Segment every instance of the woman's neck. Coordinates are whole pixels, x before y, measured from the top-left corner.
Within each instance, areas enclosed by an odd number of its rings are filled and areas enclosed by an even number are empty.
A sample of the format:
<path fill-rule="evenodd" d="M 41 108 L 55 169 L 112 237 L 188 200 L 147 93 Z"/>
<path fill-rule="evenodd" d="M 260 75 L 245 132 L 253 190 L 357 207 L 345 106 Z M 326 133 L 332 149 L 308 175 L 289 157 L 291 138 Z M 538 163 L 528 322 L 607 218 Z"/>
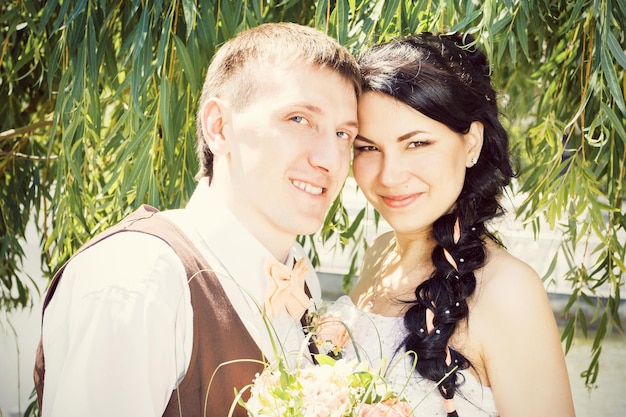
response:
<path fill-rule="evenodd" d="M 417 264 L 429 265 L 431 262 L 432 251 L 437 244 L 429 231 L 418 235 L 403 235 L 396 233 L 394 237 L 390 243 L 391 251 L 395 252 L 394 256 L 397 260 L 398 264 L 406 268 L 410 268 Z"/>

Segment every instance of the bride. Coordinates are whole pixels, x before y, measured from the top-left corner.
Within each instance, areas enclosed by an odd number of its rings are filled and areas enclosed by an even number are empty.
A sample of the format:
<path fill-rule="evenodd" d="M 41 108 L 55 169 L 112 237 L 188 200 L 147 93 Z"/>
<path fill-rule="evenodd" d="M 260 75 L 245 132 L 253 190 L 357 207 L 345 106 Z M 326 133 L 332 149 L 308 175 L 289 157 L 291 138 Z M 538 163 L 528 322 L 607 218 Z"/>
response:
<path fill-rule="evenodd" d="M 332 309 L 350 328 L 352 340 L 343 350 L 347 357 L 358 355 L 385 369 L 388 379 L 410 400 L 418 416 L 500 416 L 509 417 L 574 416 L 571 393 L 559 335 L 541 280 L 533 269 L 505 251 L 496 237 L 486 227 L 486 223 L 504 212 L 497 200 L 514 173 L 509 162 L 507 133 L 499 121 L 496 94 L 490 81 L 490 69 L 484 54 L 471 45 L 470 35 L 437 35 L 423 33 L 371 48 L 360 60 L 364 91 L 359 103 L 359 134 L 354 144 L 353 175 L 367 199 L 394 229 L 376 239 L 366 252 L 360 278 L 348 296 L 341 297 Z"/>

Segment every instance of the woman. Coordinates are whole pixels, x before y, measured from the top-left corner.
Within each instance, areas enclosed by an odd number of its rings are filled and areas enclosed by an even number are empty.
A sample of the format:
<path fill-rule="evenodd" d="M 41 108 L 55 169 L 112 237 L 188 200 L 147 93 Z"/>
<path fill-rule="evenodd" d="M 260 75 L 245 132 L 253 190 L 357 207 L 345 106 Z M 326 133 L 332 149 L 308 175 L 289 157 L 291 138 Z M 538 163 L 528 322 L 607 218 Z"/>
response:
<path fill-rule="evenodd" d="M 509 159 L 507 134 L 499 121 L 496 94 L 490 82 L 490 69 L 484 54 L 472 46 L 471 36 L 423 34 L 393 41 L 370 49 L 360 60 L 364 93 L 359 103 L 359 134 L 354 144 L 353 174 L 363 193 L 394 230 L 377 238 L 366 252 L 360 278 L 348 296 L 340 298 L 334 307 L 351 329 L 354 346 L 346 346 L 344 353 L 349 356 L 354 351 L 379 365 L 387 363 L 386 376 L 414 403 L 416 415 L 441 416 L 574 416 L 572 398 L 558 330 L 541 281 L 534 270 L 505 251 L 495 236 L 486 227 L 486 223 L 504 212 L 498 200 L 513 174 Z"/>

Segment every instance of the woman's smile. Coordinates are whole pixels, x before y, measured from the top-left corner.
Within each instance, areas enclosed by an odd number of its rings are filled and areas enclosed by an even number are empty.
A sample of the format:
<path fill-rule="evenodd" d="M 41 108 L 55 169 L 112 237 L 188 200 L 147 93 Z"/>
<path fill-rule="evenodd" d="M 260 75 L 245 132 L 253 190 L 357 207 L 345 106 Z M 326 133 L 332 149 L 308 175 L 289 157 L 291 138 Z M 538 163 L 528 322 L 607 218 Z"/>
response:
<path fill-rule="evenodd" d="M 393 208 L 402 208 L 408 206 L 418 199 L 423 193 L 412 193 L 414 194 L 393 195 L 381 196 L 382 200 L 388 207 Z"/>

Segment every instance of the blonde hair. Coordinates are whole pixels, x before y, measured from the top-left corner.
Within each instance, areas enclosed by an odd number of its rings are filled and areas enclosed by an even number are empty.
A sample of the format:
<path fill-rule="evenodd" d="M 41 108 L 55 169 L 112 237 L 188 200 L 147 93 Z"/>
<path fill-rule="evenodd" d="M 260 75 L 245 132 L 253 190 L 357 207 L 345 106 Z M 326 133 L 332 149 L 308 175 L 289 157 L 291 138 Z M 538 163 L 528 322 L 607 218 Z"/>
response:
<path fill-rule="evenodd" d="M 197 135 L 197 151 L 200 162 L 198 177 L 212 176 L 213 156 L 204 139 L 201 121 L 201 111 L 207 101 L 213 97 L 227 99 L 234 110 L 241 110 L 252 101 L 258 91 L 257 86 L 260 80 L 255 78 L 254 65 L 265 64 L 287 66 L 295 64 L 329 69 L 337 73 L 353 85 L 358 97 L 361 88 L 360 73 L 355 59 L 342 45 L 322 32 L 313 28 L 292 23 L 267 23 L 245 31 L 225 43 L 214 56 L 207 72 L 199 104 L 196 123 Z"/>

